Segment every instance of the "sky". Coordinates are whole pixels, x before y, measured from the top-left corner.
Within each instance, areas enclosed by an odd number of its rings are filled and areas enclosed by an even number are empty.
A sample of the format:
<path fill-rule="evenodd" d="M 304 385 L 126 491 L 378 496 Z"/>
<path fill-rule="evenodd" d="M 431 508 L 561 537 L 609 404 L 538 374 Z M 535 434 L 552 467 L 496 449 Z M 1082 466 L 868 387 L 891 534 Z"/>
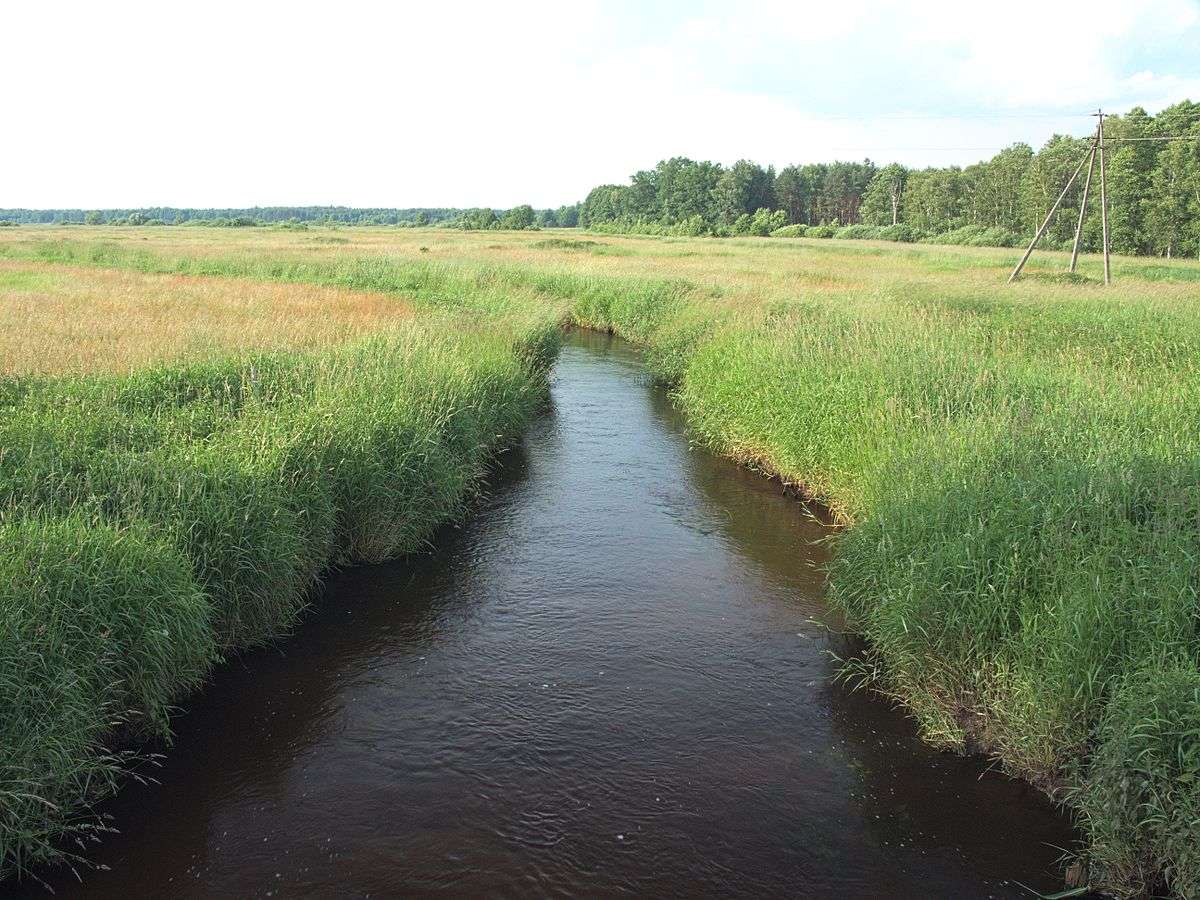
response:
<path fill-rule="evenodd" d="M 942 0 L 879 2 L 572 0 L 549 2 L 319 2 L 68 1 L 11 4 L 0 13 L 0 207 L 89 208 L 172 206 L 338 205 L 384 207 L 556 206 L 582 199 L 595 184 L 625 183 L 630 173 L 677 154 L 727 163 L 743 158 L 774 165 L 862 158 L 918 166 L 974 163 L 1019 140 L 1039 147 L 1053 132 L 1086 134 L 1097 106 L 1118 113 L 1140 104 L 1152 112 L 1181 99 L 1200 100 L 1200 0 L 1011 0 L 1001 5 Z"/>

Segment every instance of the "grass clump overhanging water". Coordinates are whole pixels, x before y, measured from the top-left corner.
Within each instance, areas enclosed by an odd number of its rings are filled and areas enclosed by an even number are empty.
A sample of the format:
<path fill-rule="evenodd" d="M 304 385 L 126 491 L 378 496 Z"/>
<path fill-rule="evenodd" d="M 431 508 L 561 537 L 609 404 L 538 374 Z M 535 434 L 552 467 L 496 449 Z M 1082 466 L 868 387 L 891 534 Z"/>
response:
<path fill-rule="evenodd" d="M 497 321 L 482 329 L 460 319 L 395 328 L 341 348 L 311 353 L 277 353 L 157 367 L 128 376 L 7 379 L 0 396 L 0 733 L 0 874 L 64 855 L 63 836 L 85 837 L 103 828 L 88 807 L 113 790 L 135 756 L 108 747 L 124 735 L 167 734 L 167 708 L 200 682 L 221 654 L 273 640 L 295 623 L 316 578 L 330 566 L 389 558 L 420 548 L 437 525 L 461 517 L 494 449 L 513 439 L 545 396 L 545 372 L 559 337 L 555 319 L 530 317 L 516 326 Z"/>

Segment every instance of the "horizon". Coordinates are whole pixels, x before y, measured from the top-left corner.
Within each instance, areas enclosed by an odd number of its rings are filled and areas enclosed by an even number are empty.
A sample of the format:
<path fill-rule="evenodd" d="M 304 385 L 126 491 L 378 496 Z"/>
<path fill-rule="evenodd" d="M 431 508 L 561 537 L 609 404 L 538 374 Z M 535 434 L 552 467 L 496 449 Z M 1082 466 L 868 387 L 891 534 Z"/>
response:
<path fill-rule="evenodd" d="M 665 3 L 647 11 L 632 3 L 526 4 L 516 14 L 472 3 L 449 3 L 434 9 L 378 11 L 354 2 L 336 19 L 274 3 L 245 8 L 224 2 L 206 6 L 201 20 L 188 9 L 129 2 L 105 10 L 74 4 L 66 32 L 60 10 L 17 9 L 13 33 L 39 36 L 12 49 L 13 68 L 35 73 L 11 101 L 15 134 L 36 136 L 0 147 L 0 171 L 21 173 L 0 186 L 0 207 L 36 210 L 330 206 L 379 209 L 557 207 L 578 202 L 597 184 L 625 184 L 632 173 L 675 155 L 729 164 L 741 158 L 772 166 L 866 159 L 915 167 L 973 164 L 1019 141 L 1038 149 L 1054 134 L 1087 135 L 1097 106 L 1120 115 L 1139 105 L 1152 114 L 1182 99 L 1200 97 L 1200 61 L 1187 49 L 1200 43 L 1200 0 L 1156 0 L 1135 10 L 1116 3 L 1017 4 L 996 21 L 940 2 L 909 11 L 883 1 L 830 11 L 761 0 L 731 11 L 716 3 Z M 1026 31 L 1025 13 L 1035 10 L 1037 27 Z"/>

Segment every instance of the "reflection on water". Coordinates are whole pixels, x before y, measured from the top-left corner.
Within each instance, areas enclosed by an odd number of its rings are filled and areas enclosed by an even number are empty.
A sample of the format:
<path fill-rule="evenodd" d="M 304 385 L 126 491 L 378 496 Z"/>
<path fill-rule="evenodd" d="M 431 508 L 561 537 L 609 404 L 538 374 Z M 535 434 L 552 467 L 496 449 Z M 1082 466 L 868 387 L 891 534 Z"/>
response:
<path fill-rule="evenodd" d="M 109 808 L 120 828 L 91 854 L 110 870 L 49 879 L 68 896 L 390 896 L 420 894 L 583 894 L 1025 897 L 1015 881 L 1051 890 L 1058 849 L 1073 840 L 1069 827 L 1031 790 L 964 760 L 923 749 L 902 717 L 877 701 L 834 686 L 821 594 L 824 526 L 775 485 L 691 447 L 664 393 L 647 382 L 636 351 L 610 337 L 574 335 L 557 366 L 551 407 L 519 448 L 505 456 L 488 498 L 466 526 L 440 534 L 435 553 L 395 564 L 349 571 L 331 580 L 316 612 L 291 641 L 232 663 L 178 720 L 178 736 L 153 787 L 130 786 Z"/>

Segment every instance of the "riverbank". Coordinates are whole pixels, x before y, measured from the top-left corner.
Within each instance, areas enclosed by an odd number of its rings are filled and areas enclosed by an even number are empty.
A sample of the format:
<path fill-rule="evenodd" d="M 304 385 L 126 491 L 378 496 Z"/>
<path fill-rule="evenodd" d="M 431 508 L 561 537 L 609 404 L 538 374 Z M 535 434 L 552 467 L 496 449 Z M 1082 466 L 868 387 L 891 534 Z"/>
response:
<path fill-rule="evenodd" d="M 87 838 L 104 828 L 89 809 L 118 786 L 136 754 L 109 750 L 114 736 L 169 738 L 169 712 L 226 655 L 279 638 L 294 624 L 319 576 L 335 566 L 388 559 L 420 548 L 436 526 L 462 517 L 493 453 L 516 437 L 542 401 L 557 340 L 556 327 L 479 328 L 457 321 L 396 326 L 344 347 L 316 352 L 279 352 L 153 367 L 125 376 L 13 378 L 0 382 L 0 709 L 5 710 L 0 731 L 0 872 L 7 874 L 72 852 L 65 837 Z"/>
<path fill-rule="evenodd" d="M 867 656 L 847 662 L 842 676 L 898 699 L 915 715 L 927 739 L 949 748 L 982 750 L 1075 809 L 1089 838 L 1084 882 L 1134 896 L 1168 887 L 1182 897 L 1200 896 L 1200 643 L 1197 639 L 1200 531 L 1200 332 L 1196 309 L 1122 306 L 1104 295 L 1061 302 L 1025 299 L 967 309 L 894 295 L 856 312 L 813 306 L 697 329 L 702 304 L 687 299 L 646 321 L 643 309 L 584 306 L 582 320 L 643 342 L 674 389 L 695 436 L 718 452 L 764 468 L 831 506 L 850 527 L 839 539 L 830 572 L 829 599 L 870 642 Z"/>
<path fill-rule="evenodd" d="M 1121 282 L 1113 289 L 1037 277 L 1007 288 L 1002 277 L 1013 261 L 1004 252 L 866 246 L 840 249 L 801 241 L 769 246 L 641 239 L 539 247 L 527 236 L 405 235 L 394 240 L 348 232 L 347 248 L 302 245 L 299 238 L 271 234 L 255 256 L 251 236 L 235 255 L 195 238 L 155 250 L 129 244 L 9 243 L 7 253 L 46 261 L 334 285 L 401 294 L 416 303 L 484 303 L 515 311 L 563 310 L 580 325 L 614 331 L 646 347 L 650 368 L 671 386 L 695 436 L 719 452 L 769 469 L 829 505 L 851 528 L 840 538 L 830 577 L 830 599 L 870 641 L 869 654 L 847 665 L 846 674 L 905 703 L 929 739 L 944 747 L 985 749 L 1010 771 L 1044 787 L 1075 810 L 1090 838 L 1085 870 L 1089 883 L 1131 895 L 1165 883 L 1181 897 L 1200 893 L 1200 854 L 1193 837 L 1200 814 L 1200 696 L 1196 557 L 1200 549 L 1200 308 L 1194 301 L 1194 265 L 1116 261 Z"/>

